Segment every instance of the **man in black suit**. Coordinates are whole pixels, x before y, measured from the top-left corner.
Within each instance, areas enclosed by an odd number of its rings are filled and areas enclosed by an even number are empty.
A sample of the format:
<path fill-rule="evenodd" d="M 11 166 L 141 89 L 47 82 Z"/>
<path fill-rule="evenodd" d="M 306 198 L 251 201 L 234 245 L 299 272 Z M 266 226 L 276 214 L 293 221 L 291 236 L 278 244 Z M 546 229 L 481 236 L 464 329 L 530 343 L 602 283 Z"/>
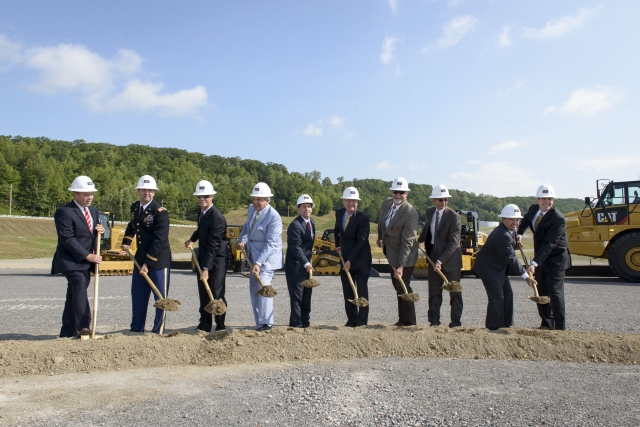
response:
<path fill-rule="evenodd" d="M 508 275 L 518 273 L 531 287 L 534 282 L 528 275 L 516 255 L 517 241 L 516 232 L 519 222 L 522 217 L 519 208 L 512 203 L 504 207 L 500 215 L 502 221 L 491 233 L 478 253 L 474 263 L 473 270 L 482 281 L 488 296 L 487 312 L 485 326 L 491 330 L 513 326 L 513 293 Z"/>
<path fill-rule="evenodd" d="M 169 242 L 169 216 L 167 210 L 153 199 L 155 193 L 158 189 L 154 178 L 148 175 L 143 175 L 139 180 L 136 188 L 139 199 L 131 205 L 131 218 L 126 230 L 122 245 L 123 250 L 129 249 L 132 240 L 136 239 L 137 246 L 135 258 L 141 268 L 134 268 L 131 290 L 132 300 L 132 313 L 131 332 L 144 332 L 149 298 L 152 291 L 150 286 L 141 274 L 142 272 L 146 273 L 162 295 L 167 299 L 170 280 L 170 272 L 171 254 Z M 152 333 L 161 333 L 164 328 L 165 311 L 157 308 L 152 329 Z M 154 292 L 154 299 L 158 299 Z"/>
<path fill-rule="evenodd" d="M 445 282 L 435 270 L 440 270 L 449 281 L 460 281 L 461 277 L 462 260 L 460 240 L 461 230 L 461 222 L 460 215 L 448 207 L 448 201 L 451 196 L 446 186 L 441 184 L 433 187 L 431 198 L 435 206 L 426 209 L 426 220 L 425 225 L 418 239 L 419 244 L 424 242 L 429 257 L 435 264 L 435 269 L 429 264 L 428 271 L 428 280 L 429 300 L 428 319 L 431 326 L 440 326 L 440 313 L 443 297 L 443 292 L 441 287 Z M 460 327 L 463 308 L 462 292 L 450 292 L 451 320 L 449 327 Z"/>
<path fill-rule="evenodd" d="M 298 198 L 296 206 L 300 214 L 290 224 L 287 230 L 287 248 L 285 262 L 285 270 L 291 308 L 289 326 L 299 328 L 306 328 L 310 326 L 310 318 L 312 289 L 300 286 L 302 282 L 308 279 L 309 273 L 314 271 L 311 263 L 314 238 L 316 232 L 314 221 L 311 217 L 312 211 L 315 206 L 311 197 L 304 193 Z"/>
<path fill-rule="evenodd" d="M 344 206 L 336 211 L 335 236 L 336 251 L 341 253 L 345 261 L 341 274 L 341 279 L 345 304 L 345 309 L 348 320 L 345 326 L 354 327 L 367 325 L 369 307 L 358 307 L 347 300 L 356 298 L 346 275 L 346 271 L 350 272 L 360 298 L 368 299 L 368 281 L 372 260 L 371 248 L 369 242 L 370 226 L 368 217 L 364 212 L 357 210 L 359 198 L 359 191 L 354 187 L 346 187 L 341 198 Z"/>
<path fill-rule="evenodd" d="M 198 274 L 197 280 L 200 303 L 200 318 L 197 329 L 210 332 L 212 328 L 212 317 L 215 317 L 215 331 L 226 329 L 225 322 L 225 314 L 213 316 L 204 309 L 210 301 L 209 297 L 202 280 L 206 280 L 212 292 L 214 299 L 222 299 L 226 306 L 225 291 L 227 250 L 226 219 L 213 203 L 213 199 L 216 192 L 209 181 L 204 180 L 197 183 L 194 194 L 201 209 L 198 216 L 198 227 L 185 243 L 186 248 L 191 248 L 193 242 L 199 241 L 198 262 L 202 270 L 202 275 Z"/>
<path fill-rule="evenodd" d="M 539 295 L 550 297 L 550 304 L 538 304 L 538 309 L 541 320 L 540 329 L 553 330 L 565 330 L 565 322 L 564 278 L 566 269 L 571 267 L 571 258 L 568 249 L 568 242 L 565 219 L 561 212 L 553 207 L 555 195 L 554 188 L 546 184 L 539 187 L 536 196 L 537 204 L 532 205 L 522 221 L 518 229 L 519 241 L 528 227 L 533 232 L 534 244 L 534 256 L 528 270 L 533 274 L 538 284 Z"/>
<path fill-rule="evenodd" d="M 60 337 L 78 337 L 82 335 L 90 335 L 91 313 L 87 295 L 87 291 L 90 281 L 90 269 L 96 264 L 101 263 L 102 259 L 100 255 L 95 253 L 95 243 L 94 232 L 104 233 L 104 227 L 98 223 L 98 210 L 91 205 L 96 189 L 91 179 L 86 176 L 78 176 L 68 190 L 73 192 L 74 200 L 56 210 L 54 218 L 58 239 L 58 244 L 53 258 L 51 274 L 62 274 L 66 277 L 68 284 L 65 303 L 62 318 L 62 327 L 60 331 Z"/>

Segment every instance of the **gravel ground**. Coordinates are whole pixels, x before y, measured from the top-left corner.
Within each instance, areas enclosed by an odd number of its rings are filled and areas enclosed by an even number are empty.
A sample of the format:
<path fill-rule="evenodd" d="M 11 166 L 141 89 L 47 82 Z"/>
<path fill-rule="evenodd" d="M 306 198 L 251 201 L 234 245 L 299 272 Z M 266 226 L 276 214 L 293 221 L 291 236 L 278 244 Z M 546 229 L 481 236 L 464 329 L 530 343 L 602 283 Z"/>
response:
<path fill-rule="evenodd" d="M 48 339 L 58 334 L 66 289 L 66 279 L 61 276 L 52 276 L 43 270 L 7 270 L 0 270 L 0 339 Z M 614 278 L 568 278 L 565 285 L 567 312 L 567 328 L 577 330 L 629 333 L 640 333 L 640 287 Z M 129 330 L 130 319 L 130 277 L 124 276 L 100 277 L 100 297 L 98 323 L 98 334 Z M 166 331 L 191 330 L 197 325 L 199 316 L 196 278 L 192 272 L 176 270 L 171 273 L 170 297 L 182 301 L 180 311 L 167 314 Z M 323 284 L 313 290 L 311 325 L 342 325 L 346 320 L 339 277 L 316 277 Z M 227 298 L 228 302 L 227 325 L 235 328 L 252 327 L 254 322 L 249 300 L 248 279 L 237 274 L 227 276 Z M 397 321 L 397 301 L 388 274 L 378 278 L 370 278 L 370 314 L 369 323 L 391 325 Z M 464 326 L 484 327 L 487 297 L 480 280 L 475 278 L 462 278 L 464 309 L 462 320 Z M 525 297 L 532 292 L 520 278 L 514 278 L 515 310 L 515 327 L 539 327 L 539 320 L 535 304 Z M 289 301 L 284 273 L 276 273 L 272 283 L 279 293 L 274 299 L 276 325 L 288 325 Z M 418 324 L 427 324 L 427 282 L 414 280 L 411 285 L 421 298 L 417 305 Z M 445 292 L 441 323 L 446 325 L 449 321 L 448 297 Z M 150 304 L 147 327 L 151 326 L 153 311 Z M 93 285 L 88 294 L 93 296 Z"/>

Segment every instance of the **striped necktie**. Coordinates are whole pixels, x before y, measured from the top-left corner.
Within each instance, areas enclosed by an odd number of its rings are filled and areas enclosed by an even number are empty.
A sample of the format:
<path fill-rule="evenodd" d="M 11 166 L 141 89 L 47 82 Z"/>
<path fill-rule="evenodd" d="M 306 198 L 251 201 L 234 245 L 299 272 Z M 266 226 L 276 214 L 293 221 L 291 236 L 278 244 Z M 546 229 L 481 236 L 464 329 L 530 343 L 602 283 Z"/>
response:
<path fill-rule="evenodd" d="M 436 213 L 436 218 L 434 230 L 436 233 L 439 227 L 440 219 L 440 213 L 438 210 Z"/>
<path fill-rule="evenodd" d="M 85 207 L 84 210 L 84 216 L 88 226 L 90 233 L 92 230 L 92 222 L 90 214 L 87 207 Z"/>
<path fill-rule="evenodd" d="M 250 231 L 251 233 L 258 220 L 259 216 L 259 212 L 256 212 L 254 218 L 250 227 Z"/>

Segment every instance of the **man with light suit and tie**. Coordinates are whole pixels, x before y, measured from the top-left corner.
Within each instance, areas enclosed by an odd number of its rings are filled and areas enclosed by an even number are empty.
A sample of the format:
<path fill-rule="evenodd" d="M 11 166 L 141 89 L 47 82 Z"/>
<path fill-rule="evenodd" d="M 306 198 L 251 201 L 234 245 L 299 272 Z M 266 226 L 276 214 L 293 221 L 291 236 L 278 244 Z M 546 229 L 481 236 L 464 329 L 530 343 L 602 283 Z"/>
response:
<path fill-rule="evenodd" d="M 409 189 L 407 181 L 402 177 L 398 177 L 393 181 L 390 190 L 393 196 L 386 198 L 383 202 L 378 220 L 378 236 L 377 245 L 382 248 L 384 253 L 388 260 L 389 264 L 395 271 L 391 270 L 392 283 L 398 295 L 404 294 L 404 290 L 397 277 L 401 277 L 406 286 L 409 293 L 413 292 L 410 284 L 411 278 L 418 255 L 417 231 L 419 214 L 407 200 Z M 394 326 L 407 326 L 416 325 L 415 303 L 398 297 L 398 312 L 399 318 Z"/>
<path fill-rule="evenodd" d="M 246 247 L 247 256 L 254 267 L 250 276 L 250 295 L 257 331 L 269 331 L 274 323 L 273 308 L 273 299 L 256 294 L 261 286 L 254 274 L 259 275 L 264 285 L 269 285 L 276 270 L 283 266 L 282 247 L 282 222 L 279 214 L 270 204 L 270 199 L 273 195 L 267 184 L 260 182 L 255 185 L 251 194 L 252 203 L 248 208 L 248 216 L 239 236 L 237 246 L 238 250 Z"/>

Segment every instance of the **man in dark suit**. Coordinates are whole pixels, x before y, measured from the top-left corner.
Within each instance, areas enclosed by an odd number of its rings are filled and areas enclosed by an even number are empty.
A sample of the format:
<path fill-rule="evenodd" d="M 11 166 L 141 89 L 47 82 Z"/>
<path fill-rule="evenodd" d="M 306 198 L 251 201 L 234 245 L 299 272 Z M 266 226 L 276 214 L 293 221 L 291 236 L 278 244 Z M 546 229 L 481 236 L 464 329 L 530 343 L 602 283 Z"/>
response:
<path fill-rule="evenodd" d="M 449 281 L 460 281 L 462 264 L 460 240 L 461 230 L 461 220 L 459 214 L 447 207 L 450 196 L 448 188 L 441 184 L 433 187 L 431 198 L 435 206 L 426 209 L 426 220 L 425 225 L 418 239 L 419 243 L 425 242 L 425 246 L 430 259 L 435 263 L 435 269 L 429 264 L 428 271 L 428 278 L 429 300 L 428 319 L 431 326 L 440 326 L 440 313 L 443 297 L 443 292 L 441 288 L 445 280 L 434 270 L 440 270 Z M 462 292 L 450 292 L 451 320 L 449 327 L 460 327 L 463 308 Z"/>
<path fill-rule="evenodd" d="M 487 312 L 485 326 L 491 330 L 513 326 L 513 291 L 508 277 L 510 273 L 520 275 L 531 287 L 534 282 L 528 275 L 516 255 L 517 241 L 516 232 L 519 222 L 522 217 L 519 208 L 512 203 L 504 207 L 500 215 L 502 221 L 491 233 L 478 253 L 474 263 L 473 270 L 482 281 L 488 296 Z"/>
<path fill-rule="evenodd" d="M 150 286 L 140 273 L 145 272 L 165 299 L 168 295 L 170 276 L 171 253 L 168 239 L 169 231 L 169 216 L 167 210 L 153 199 L 157 189 L 155 179 L 147 174 L 140 178 L 136 187 L 139 200 L 131 205 L 131 218 L 126 230 L 122 246 L 123 250 L 129 249 L 132 240 L 136 239 L 137 246 L 135 258 L 142 269 L 134 268 L 131 290 L 132 300 L 132 313 L 131 332 L 144 332 L 149 298 L 152 291 Z M 156 312 L 152 332 L 161 334 L 164 327 L 165 311 L 157 308 Z M 158 299 L 154 292 L 154 299 Z"/>
<path fill-rule="evenodd" d="M 197 280 L 200 304 L 199 312 L 200 318 L 197 329 L 210 332 L 212 328 L 212 317 L 215 317 L 215 331 L 226 329 L 225 322 L 225 314 L 213 316 L 204 309 L 210 301 L 209 296 L 202 280 L 206 280 L 215 299 L 222 299 L 226 306 L 225 291 L 227 250 L 226 219 L 213 203 L 213 199 L 216 192 L 209 181 L 203 180 L 198 182 L 194 193 L 201 208 L 198 217 L 198 226 L 190 238 L 185 242 L 185 246 L 190 249 L 195 241 L 199 241 L 198 262 L 202 270 L 202 275 L 198 274 Z"/>
<path fill-rule="evenodd" d="M 287 248 L 285 260 L 285 270 L 291 309 L 289 323 L 289 327 L 304 328 L 310 327 L 310 319 L 312 288 L 301 287 L 301 283 L 308 278 L 309 273 L 314 271 L 311 263 L 314 238 L 316 232 L 314 221 L 311 217 L 312 211 L 315 206 L 311 197 L 304 193 L 298 198 L 296 206 L 300 214 L 290 224 L 287 230 Z"/>
<path fill-rule="evenodd" d="M 383 252 L 387 258 L 389 265 L 395 269 L 395 274 L 391 275 L 392 283 L 398 296 L 404 294 L 404 290 L 397 277 L 401 277 L 406 286 L 409 293 L 413 293 L 410 283 L 415 264 L 418 257 L 417 232 L 419 214 L 407 200 L 409 189 L 407 181 L 402 177 L 398 177 L 392 183 L 390 189 L 392 196 L 384 200 L 378 220 L 378 235 L 377 246 L 383 248 Z M 416 325 L 415 303 L 397 297 L 399 318 L 394 326 L 407 326 Z"/>
<path fill-rule="evenodd" d="M 539 187 L 536 196 L 537 203 L 531 206 L 521 222 L 517 232 L 519 241 L 528 228 L 533 232 L 534 246 L 534 256 L 528 270 L 533 274 L 538 284 L 539 295 L 550 297 L 550 304 L 538 304 L 538 309 L 541 320 L 540 329 L 553 330 L 565 330 L 565 322 L 564 278 L 566 269 L 571 267 L 571 259 L 568 249 L 568 242 L 565 219 L 561 212 L 553 207 L 555 195 L 554 188 L 546 184 Z"/>
<path fill-rule="evenodd" d="M 97 209 L 91 205 L 96 189 L 91 179 L 86 176 L 78 176 L 68 190 L 73 192 L 74 200 L 56 210 L 54 218 L 58 239 L 58 244 L 53 258 L 51 274 L 63 274 L 66 278 L 68 283 L 65 303 L 62 316 L 62 327 L 60 331 L 60 337 L 78 337 L 82 335 L 90 335 L 91 313 L 87 293 L 90 280 L 90 269 L 102 261 L 100 254 L 95 253 L 95 232 L 104 233 L 104 228 L 99 222 Z"/>
<path fill-rule="evenodd" d="M 345 304 L 345 309 L 348 319 L 345 326 L 354 327 L 367 325 L 369 307 L 358 307 L 347 300 L 356 298 L 346 275 L 346 271 L 350 272 L 360 298 L 368 299 L 368 280 L 372 261 L 371 248 L 369 242 L 370 226 L 368 217 L 364 212 L 357 210 L 359 198 L 359 191 L 354 187 L 346 187 L 341 198 L 344 206 L 336 211 L 335 236 L 336 251 L 341 253 L 345 261 L 341 274 L 341 279 Z"/>

